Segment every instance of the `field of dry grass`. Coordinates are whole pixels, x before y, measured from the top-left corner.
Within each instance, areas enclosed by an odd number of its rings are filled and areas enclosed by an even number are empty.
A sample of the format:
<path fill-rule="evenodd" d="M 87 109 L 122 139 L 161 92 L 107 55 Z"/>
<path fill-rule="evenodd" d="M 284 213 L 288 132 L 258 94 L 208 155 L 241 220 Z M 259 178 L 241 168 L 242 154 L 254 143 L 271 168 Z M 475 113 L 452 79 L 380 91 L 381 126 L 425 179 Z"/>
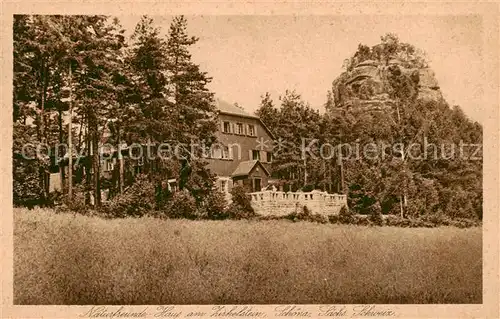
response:
<path fill-rule="evenodd" d="M 280 221 L 208 221 L 162 220 L 150 218 L 111 220 L 67 214 L 55 214 L 51 211 L 14 209 L 14 304 L 208 304 L 369 303 L 482 303 L 482 240 L 480 228 L 461 229 L 448 227 L 415 229 L 388 227 L 367 227 Z"/>

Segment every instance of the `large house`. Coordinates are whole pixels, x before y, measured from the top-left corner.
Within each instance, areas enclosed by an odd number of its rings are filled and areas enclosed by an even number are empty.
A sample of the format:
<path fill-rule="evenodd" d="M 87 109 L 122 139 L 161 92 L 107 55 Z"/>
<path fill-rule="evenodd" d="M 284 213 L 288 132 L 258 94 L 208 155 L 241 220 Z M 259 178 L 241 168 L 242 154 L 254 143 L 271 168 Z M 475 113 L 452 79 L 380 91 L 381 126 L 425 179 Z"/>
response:
<path fill-rule="evenodd" d="M 232 105 L 221 100 L 216 100 L 216 104 L 219 111 L 219 129 L 216 135 L 218 142 L 212 146 L 208 161 L 210 170 L 217 175 L 217 186 L 224 192 L 229 192 L 233 186 L 238 184 L 244 186 L 248 192 L 256 192 L 267 186 L 270 175 L 270 165 L 272 161 L 273 136 L 271 132 L 257 116 L 249 114 L 244 110 L 236 105 Z"/>
<path fill-rule="evenodd" d="M 245 187 L 248 192 L 258 191 L 267 186 L 270 174 L 269 170 L 272 157 L 273 135 L 257 116 L 249 114 L 239 107 L 220 100 L 216 100 L 216 106 L 219 111 L 219 128 L 216 133 L 217 141 L 211 148 L 206 159 L 209 163 L 208 167 L 217 177 L 217 186 L 223 193 L 229 193 L 234 184 L 239 184 Z M 109 178 L 117 168 L 116 149 L 112 158 L 101 159 L 101 167 L 100 171 L 103 176 Z M 60 184 L 59 165 L 54 163 L 51 171 L 49 191 L 60 190 Z M 137 173 L 141 172 L 144 161 L 140 157 L 135 163 L 133 172 Z M 177 186 L 175 179 L 167 179 L 169 188 L 174 190 Z M 130 150 L 125 145 L 121 152 L 126 158 Z M 75 176 L 76 180 L 81 174 L 82 168 L 78 167 Z M 101 143 L 105 143 L 109 132 L 105 132 Z"/>

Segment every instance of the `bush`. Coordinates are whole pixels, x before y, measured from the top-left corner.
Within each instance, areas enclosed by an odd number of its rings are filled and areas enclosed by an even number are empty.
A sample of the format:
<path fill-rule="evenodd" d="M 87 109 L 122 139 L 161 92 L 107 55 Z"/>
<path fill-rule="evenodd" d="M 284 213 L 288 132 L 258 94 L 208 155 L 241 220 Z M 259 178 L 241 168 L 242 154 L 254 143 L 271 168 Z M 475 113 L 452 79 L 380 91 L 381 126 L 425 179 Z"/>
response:
<path fill-rule="evenodd" d="M 325 224 L 323 223 L 328 223 L 328 217 L 318 214 L 313 214 L 305 204 L 300 211 L 295 211 L 283 217 L 287 219 L 294 221 L 294 222 L 299 221 L 304 221 L 315 222 Z"/>
<path fill-rule="evenodd" d="M 55 208 L 57 213 L 71 212 L 78 213 L 84 215 L 88 215 L 90 210 L 88 206 L 85 202 L 85 190 L 84 186 L 78 184 L 73 186 L 73 198 L 69 199 L 67 195 L 63 195 L 59 193 L 60 197 L 59 198 L 57 193 L 52 195 L 60 201 L 60 205 Z"/>
<path fill-rule="evenodd" d="M 311 213 L 307 206 L 304 205 L 301 210 L 298 208 L 298 204 L 297 203 L 296 210 L 284 216 L 285 219 L 288 219 L 294 221 L 300 221 L 309 220 L 311 216 Z"/>
<path fill-rule="evenodd" d="M 386 215 L 384 218 L 384 224 L 387 226 L 399 226 L 404 222 L 402 221 L 406 220 L 399 215 Z"/>
<path fill-rule="evenodd" d="M 25 206 L 31 208 L 34 206 L 40 205 L 45 202 L 43 190 L 41 186 L 42 185 L 41 181 L 40 170 L 43 164 L 38 160 L 26 160 L 18 156 L 14 156 L 13 161 L 13 203 L 17 206 Z"/>
<path fill-rule="evenodd" d="M 360 226 L 369 226 L 373 225 L 373 224 L 370 218 L 370 215 L 361 215 L 357 214 L 352 216 L 352 224 Z"/>
<path fill-rule="evenodd" d="M 255 217 L 256 215 L 251 205 L 251 201 L 250 197 L 246 193 L 245 188 L 239 185 L 233 187 L 231 191 L 232 201 L 227 210 L 227 217 L 233 219 L 245 219 Z"/>
<path fill-rule="evenodd" d="M 370 213 L 369 218 L 370 220 L 374 225 L 381 226 L 383 225 L 383 217 L 381 211 L 380 205 L 377 203 L 371 206 L 370 205 L 369 211 Z"/>
<path fill-rule="evenodd" d="M 326 218 L 328 218 L 329 223 L 334 224 L 340 223 L 339 216 L 340 215 L 330 215 Z"/>
<path fill-rule="evenodd" d="M 16 206 L 25 206 L 31 209 L 36 206 L 42 206 L 46 205 L 46 190 L 48 193 L 48 187 L 44 184 L 44 179 L 50 164 L 47 157 L 38 156 L 34 148 L 23 148 L 29 144 L 27 143 L 36 144 L 39 142 L 36 138 L 36 128 L 32 126 L 14 122 L 13 126 L 12 145 L 12 166 L 13 188 L 12 192 L 13 196 L 13 204 Z"/>
<path fill-rule="evenodd" d="M 451 221 L 450 222 L 450 226 L 452 226 L 460 228 L 467 228 L 471 227 L 478 226 L 481 224 L 476 220 L 465 218 L 458 218 Z"/>
<path fill-rule="evenodd" d="M 419 219 L 425 222 L 429 222 L 435 225 L 441 225 L 446 226 L 450 225 L 451 221 L 449 217 L 445 215 L 440 212 L 436 212 L 438 213 L 424 215 Z"/>
<path fill-rule="evenodd" d="M 354 214 L 353 213 L 346 205 L 342 206 L 339 212 L 338 219 L 339 222 L 343 224 L 349 224 L 353 223 L 353 218 Z"/>
<path fill-rule="evenodd" d="M 64 203 L 65 199 L 65 198 L 64 194 L 59 191 L 54 191 L 48 194 L 47 202 L 47 206 L 51 207 L 55 207 L 60 205 Z"/>
<path fill-rule="evenodd" d="M 217 190 L 215 190 L 208 194 L 202 201 L 200 209 L 202 212 L 201 214 L 207 218 L 217 220 L 226 219 L 228 216 L 227 212 L 228 206 L 224 193 Z"/>
<path fill-rule="evenodd" d="M 197 208 L 195 199 L 190 193 L 190 192 L 184 189 L 185 190 L 178 191 L 174 193 L 171 198 L 166 204 L 164 209 L 161 215 L 164 217 L 174 218 L 178 218 L 197 219 L 203 216 Z"/>
<path fill-rule="evenodd" d="M 255 217 L 257 218 L 256 219 L 260 221 L 278 220 L 283 220 L 284 218 L 283 216 L 267 215 L 259 215 Z"/>
<path fill-rule="evenodd" d="M 155 188 L 153 183 L 149 181 L 145 175 L 139 175 L 131 186 L 123 193 L 118 195 L 111 200 L 109 204 L 104 206 L 103 210 L 110 215 L 114 217 L 140 217 L 152 211 L 155 207 Z"/>

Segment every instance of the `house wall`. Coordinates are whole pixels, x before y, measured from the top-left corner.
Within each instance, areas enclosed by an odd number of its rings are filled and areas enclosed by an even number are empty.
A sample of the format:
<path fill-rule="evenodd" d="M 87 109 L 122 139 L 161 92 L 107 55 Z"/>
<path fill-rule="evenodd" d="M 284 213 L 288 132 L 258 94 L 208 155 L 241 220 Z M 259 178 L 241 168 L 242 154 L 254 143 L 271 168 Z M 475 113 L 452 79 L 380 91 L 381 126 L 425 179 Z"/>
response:
<path fill-rule="evenodd" d="M 240 162 L 245 161 L 252 160 L 251 150 L 259 150 L 261 161 L 269 171 L 270 165 L 265 161 L 267 160 L 266 155 L 267 152 L 272 152 L 273 140 L 259 120 L 255 118 L 248 118 L 234 115 L 220 114 L 219 117 L 219 129 L 216 135 L 219 143 L 227 146 L 231 145 L 235 145 L 232 149 L 232 159 L 216 159 L 208 158 L 207 161 L 209 162 L 208 167 L 212 172 L 219 176 L 224 176 L 229 177 L 236 168 Z M 230 122 L 234 128 L 236 123 L 241 123 L 245 126 L 249 124 L 254 125 L 256 132 L 256 136 L 240 135 L 233 132 L 229 133 L 223 133 L 223 123 L 227 121 Z M 267 141 L 262 150 L 261 150 L 257 141 Z"/>
<path fill-rule="evenodd" d="M 248 177 L 252 182 L 256 179 L 260 179 L 261 181 L 261 189 L 262 189 L 268 185 L 268 177 L 261 167 L 258 166 L 260 165 L 256 165 L 252 170 L 249 175 Z M 252 184 L 252 190 L 250 191 L 254 191 L 254 185 Z"/>
<path fill-rule="evenodd" d="M 241 176 L 237 176 L 233 178 L 233 181 L 232 186 L 240 185 L 244 187 L 247 192 L 253 192 L 255 191 L 254 186 L 255 188 L 255 180 L 260 178 L 261 182 L 261 189 L 265 188 L 268 184 L 268 179 L 269 179 L 265 172 L 263 172 L 262 168 L 258 166 L 257 166 L 248 174 L 250 175 Z"/>

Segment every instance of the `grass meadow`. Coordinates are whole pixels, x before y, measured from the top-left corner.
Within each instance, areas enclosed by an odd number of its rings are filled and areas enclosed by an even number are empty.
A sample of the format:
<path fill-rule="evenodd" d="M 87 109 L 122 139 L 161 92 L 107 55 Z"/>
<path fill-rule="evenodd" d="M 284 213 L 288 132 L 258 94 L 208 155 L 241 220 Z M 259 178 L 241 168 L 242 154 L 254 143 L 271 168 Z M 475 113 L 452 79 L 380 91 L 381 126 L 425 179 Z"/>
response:
<path fill-rule="evenodd" d="M 15 208 L 14 213 L 14 304 L 275 304 L 412 303 L 482 303 L 482 231 L 479 227 L 464 229 L 450 227 L 426 228 L 366 227 L 278 220 L 270 221 L 209 221 L 163 220 L 151 218 L 105 220 L 100 218 L 69 214 L 56 214 L 49 210 L 37 209 L 29 211 Z"/>

